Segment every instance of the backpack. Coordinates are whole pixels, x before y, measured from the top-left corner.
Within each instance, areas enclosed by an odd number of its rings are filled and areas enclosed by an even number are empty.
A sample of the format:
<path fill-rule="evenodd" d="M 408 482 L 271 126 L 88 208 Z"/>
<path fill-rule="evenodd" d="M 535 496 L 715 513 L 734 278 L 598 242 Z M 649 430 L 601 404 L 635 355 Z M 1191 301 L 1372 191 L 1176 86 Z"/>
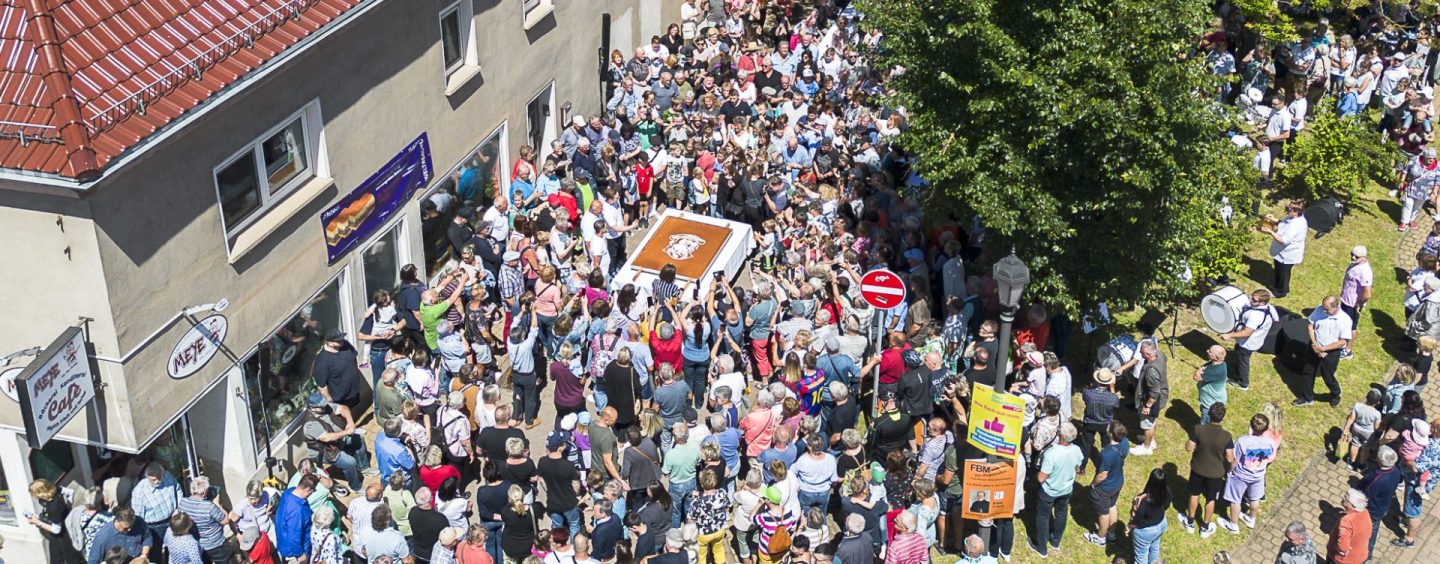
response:
<path fill-rule="evenodd" d="M 771 561 L 779 561 L 791 549 L 792 543 L 792 538 L 786 525 L 780 524 L 776 528 L 775 532 L 771 535 L 767 544 L 767 548 Z"/>
<path fill-rule="evenodd" d="M 591 377 L 597 380 L 603 380 L 605 370 L 608 366 L 615 358 L 616 354 L 615 347 L 617 336 L 613 334 L 606 334 L 592 342 L 591 365 L 590 363 L 589 373 Z"/>

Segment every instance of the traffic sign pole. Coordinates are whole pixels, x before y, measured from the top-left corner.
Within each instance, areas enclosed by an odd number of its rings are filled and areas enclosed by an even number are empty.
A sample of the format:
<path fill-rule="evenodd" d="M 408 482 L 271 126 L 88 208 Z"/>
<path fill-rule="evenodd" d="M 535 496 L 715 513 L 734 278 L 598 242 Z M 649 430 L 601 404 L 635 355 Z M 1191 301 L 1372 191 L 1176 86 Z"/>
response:
<path fill-rule="evenodd" d="M 890 310 L 903 304 L 907 294 L 907 289 L 903 278 L 888 269 L 877 269 L 867 273 L 860 279 L 860 292 L 863 299 L 874 308 L 881 310 Z M 872 418 L 878 416 L 878 407 L 880 370 L 878 364 L 875 369 L 872 391 Z M 883 351 L 884 340 L 888 337 L 884 330 L 883 323 L 877 316 L 874 323 L 878 326 L 875 351 Z"/>

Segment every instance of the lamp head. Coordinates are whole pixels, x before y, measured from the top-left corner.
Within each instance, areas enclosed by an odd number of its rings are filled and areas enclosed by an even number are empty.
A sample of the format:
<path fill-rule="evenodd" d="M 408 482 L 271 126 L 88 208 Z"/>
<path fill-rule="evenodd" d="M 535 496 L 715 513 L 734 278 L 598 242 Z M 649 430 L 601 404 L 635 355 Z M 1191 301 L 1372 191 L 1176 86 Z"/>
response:
<path fill-rule="evenodd" d="M 1014 308 L 1019 306 L 1021 296 L 1030 279 L 1028 266 L 1013 253 L 1003 258 L 996 263 L 993 270 L 993 277 L 997 284 L 1000 303 L 1007 308 Z"/>

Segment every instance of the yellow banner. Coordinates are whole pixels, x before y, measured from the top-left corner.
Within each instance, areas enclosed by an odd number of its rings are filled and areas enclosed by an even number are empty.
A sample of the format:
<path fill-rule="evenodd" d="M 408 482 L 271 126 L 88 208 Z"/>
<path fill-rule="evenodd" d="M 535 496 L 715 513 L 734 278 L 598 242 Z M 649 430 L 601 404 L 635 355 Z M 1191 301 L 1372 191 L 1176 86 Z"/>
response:
<path fill-rule="evenodd" d="M 969 415 L 969 429 L 968 442 L 989 455 L 1005 457 L 1012 460 L 1016 458 L 1021 438 L 1025 401 L 1018 396 L 995 391 L 989 385 L 975 384 L 972 394 L 971 411 Z"/>

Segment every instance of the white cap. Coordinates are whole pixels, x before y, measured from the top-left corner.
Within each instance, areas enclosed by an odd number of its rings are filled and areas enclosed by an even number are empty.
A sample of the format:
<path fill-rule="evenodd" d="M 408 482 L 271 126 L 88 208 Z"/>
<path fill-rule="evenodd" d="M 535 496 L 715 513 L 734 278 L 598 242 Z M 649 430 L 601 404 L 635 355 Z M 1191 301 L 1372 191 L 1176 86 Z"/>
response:
<path fill-rule="evenodd" d="M 1367 248 L 1363 245 L 1356 245 L 1352 250 L 1352 255 L 1356 257 L 1368 257 L 1368 252 Z"/>

